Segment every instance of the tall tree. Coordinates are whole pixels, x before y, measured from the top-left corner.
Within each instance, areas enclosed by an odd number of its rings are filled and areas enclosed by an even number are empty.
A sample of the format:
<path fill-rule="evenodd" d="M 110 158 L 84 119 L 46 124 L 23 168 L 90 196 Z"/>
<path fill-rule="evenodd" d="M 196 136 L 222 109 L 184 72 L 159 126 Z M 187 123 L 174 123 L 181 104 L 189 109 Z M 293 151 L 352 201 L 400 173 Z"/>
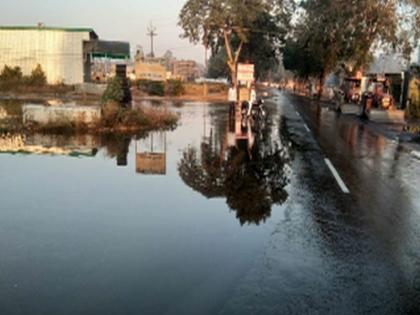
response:
<path fill-rule="evenodd" d="M 266 78 L 271 74 L 276 72 L 280 63 L 281 53 L 281 48 L 287 33 L 287 25 L 288 20 L 283 20 L 278 16 L 274 16 L 263 12 L 255 21 L 249 31 L 249 39 L 243 46 L 241 55 L 239 59 L 240 62 L 247 62 L 255 64 L 255 75 L 257 80 Z M 218 52 L 211 57 L 209 63 L 208 76 L 213 77 L 228 76 L 229 70 L 228 66 L 226 62 L 227 58 L 227 53 L 223 44 Z M 237 47 L 240 39 L 233 35 L 231 45 Z"/>
<path fill-rule="evenodd" d="M 290 68 L 290 52 L 294 50 L 304 58 L 316 63 L 315 68 L 303 60 L 294 64 L 301 76 L 316 76 L 319 80 L 319 96 L 322 95 L 325 78 L 331 72 L 342 62 L 351 62 L 357 67 L 363 66 L 369 61 L 374 49 L 378 47 L 383 48 L 387 46 L 394 48 L 403 45 L 402 35 L 409 37 L 417 36 L 417 31 L 408 36 L 404 30 L 416 30 L 416 25 L 418 18 L 419 0 L 302 0 L 301 5 L 303 12 L 297 22 L 292 35 L 285 50 L 285 55 Z M 412 11 L 410 18 L 405 14 Z M 407 45 L 407 39 L 403 42 Z"/>
<path fill-rule="evenodd" d="M 212 53 L 217 53 L 218 49 L 223 45 L 226 49 L 227 63 L 234 86 L 237 86 L 237 65 L 239 61 L 244 44 L 248 42 L 253 25 L 261 14 L 269 14 L 275 16 L 283 16 L 286 12 L 285 0 L 188 0 L 180 12 L 179 23 L 184 32 L 182 36 L 189 39 L 193 43 L 202 43 L 207 47 L 212 48 Z M 237 40 L 233 41 L 234 36 Z"/>

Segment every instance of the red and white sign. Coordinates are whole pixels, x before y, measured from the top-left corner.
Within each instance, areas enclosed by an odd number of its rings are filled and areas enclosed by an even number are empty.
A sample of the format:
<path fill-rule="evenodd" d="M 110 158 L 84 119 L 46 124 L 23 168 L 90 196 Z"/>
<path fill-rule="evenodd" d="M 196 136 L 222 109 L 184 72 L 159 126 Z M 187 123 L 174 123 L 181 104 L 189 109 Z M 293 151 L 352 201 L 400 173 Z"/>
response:
<path fill-rule="evenodd" d="M 240 64 L 242 63 L 238 64 L 238 68 L 237 77 L 238 81 L 243 82 L 253 82 L 254 80 L 254 73 L 255 69 L 254 64 Z"/>

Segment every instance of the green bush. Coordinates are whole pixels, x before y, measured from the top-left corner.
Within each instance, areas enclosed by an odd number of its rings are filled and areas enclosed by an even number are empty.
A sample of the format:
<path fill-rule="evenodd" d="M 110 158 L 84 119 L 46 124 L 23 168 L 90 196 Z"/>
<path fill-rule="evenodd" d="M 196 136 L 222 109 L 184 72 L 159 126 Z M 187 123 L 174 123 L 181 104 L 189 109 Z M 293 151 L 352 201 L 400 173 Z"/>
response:
<path fill-rule="evenodd" d="M 141 92 L 151 96 L 164 96 L 165 92 L 165 87 L 163 82 L 159 81 L 154 81 L 141 79 L 137 81 L 137 87 Z"/>
<path fill-rule="evenodd" d="M 18 83 L 22 81 L 23 75 L 20 67 L 15 67 L 13 68 L 6 65 L 5 65 L 3 69 L 0 74 L 0 82 L 3 83 Z"/>
<path fill-rule="evenodd" d="M 114 77 L 109 81 L 105 91 L 103 95 L 102 96 L 102 104 L 107 104 L 105 103 L 111 102 L 122 103 L 124 99 L 124 92 L 123 85 L 121 81 L 118 77 Z"/>
<path fill-rule="evenodd" d="M 179 96 L 184 94 L 185 92 L 185 90 L 183 84 L 181 80 L 169 80 L 166 82 L 165 91 L 166 92 L 165 94 L 169 96 Z"/>
<path fill-rule="evenodd" d="M 148 90 L 147 91 L 149 95 L 154 96 L 164 96 L 164 86 L 163 82 L 155 81 L 150 81 L 148 86 Z"/>
<path fill-rule="evenodd" d="M 38 64 L 36 68 L 34 69 L 29 77 L 25 78 L 26 83 L 32 86 L 45 86 L 47 83 L 47 78 L 41 66 L 41 65 Z"/>

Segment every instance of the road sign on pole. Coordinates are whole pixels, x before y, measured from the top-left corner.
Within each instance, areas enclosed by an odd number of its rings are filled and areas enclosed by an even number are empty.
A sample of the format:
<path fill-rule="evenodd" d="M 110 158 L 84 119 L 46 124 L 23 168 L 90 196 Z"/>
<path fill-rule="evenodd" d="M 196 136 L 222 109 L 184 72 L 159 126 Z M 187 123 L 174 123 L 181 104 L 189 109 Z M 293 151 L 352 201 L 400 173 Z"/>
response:
<path fill-rule="evenodd" d="M 237 77 L 239 82 L 244 83 L 253 82 L 254 80 L 254 64 L 245 64 L 242 63 L 238 64 L 238 70 Z"/>

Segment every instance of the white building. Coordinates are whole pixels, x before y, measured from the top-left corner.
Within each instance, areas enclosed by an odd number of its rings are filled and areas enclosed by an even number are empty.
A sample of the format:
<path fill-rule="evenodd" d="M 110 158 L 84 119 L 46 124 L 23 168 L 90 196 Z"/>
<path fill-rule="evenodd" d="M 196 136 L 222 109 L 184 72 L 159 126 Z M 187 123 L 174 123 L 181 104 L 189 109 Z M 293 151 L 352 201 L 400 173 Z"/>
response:
<path fill-rule="evenodd" d="M 58 83 L 71 84 L 79 84 L 85 82 L 89 82 L 91 78 L 91 61 L 95 56 L 128 59 L 129 57 L 129 44 L 120 42 L 107 42 L 99 41 L 97 35 L 92 28 L 66 28 L 46 27 L 41 25 L 37 27 L 30 27 L 0 26 L 0 71 L 6 65 L 14 67 L 17 66 L 21 68 L 24 75 L 30 75 L 33 69 L 39 64 L 46 74 L 48 83 L 53 84 Z M 112 49 L 109 55 L 107 49 Z"/>

